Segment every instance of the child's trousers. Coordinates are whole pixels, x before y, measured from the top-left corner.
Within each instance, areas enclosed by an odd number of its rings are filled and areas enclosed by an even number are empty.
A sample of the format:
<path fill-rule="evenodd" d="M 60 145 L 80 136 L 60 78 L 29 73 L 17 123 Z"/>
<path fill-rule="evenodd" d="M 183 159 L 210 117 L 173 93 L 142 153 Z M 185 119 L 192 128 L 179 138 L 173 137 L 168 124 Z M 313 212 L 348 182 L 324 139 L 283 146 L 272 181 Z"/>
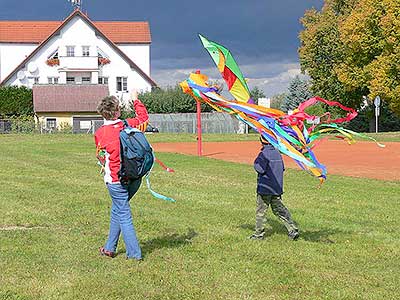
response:
<path fill-rule="evenodd" d="M 265 195 L 257 194 L 256 222 L 256 233 L 262 233 L 264 230 L 265 217 L 266 211 L 271 204 L 272 211 L 283 223 L 288 231 L 289 232 L 294 230 L 298 230 L 297 226 L 292 219 L 291 215 L 287 208 L 283 204 L 281 199 L 281 195 Z"/>

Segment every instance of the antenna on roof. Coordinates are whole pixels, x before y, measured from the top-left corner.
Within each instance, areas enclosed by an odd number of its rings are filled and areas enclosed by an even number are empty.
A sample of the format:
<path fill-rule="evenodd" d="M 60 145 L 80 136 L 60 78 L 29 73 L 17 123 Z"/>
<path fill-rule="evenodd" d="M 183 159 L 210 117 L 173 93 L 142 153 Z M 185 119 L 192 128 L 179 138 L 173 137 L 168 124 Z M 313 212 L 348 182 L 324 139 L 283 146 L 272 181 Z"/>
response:
<path fill-rule="evenodd" d="M 74 8 L 75 9 L 81 9 L 82 5 L 82 0 L 67 0 L 70 1 Z"/>

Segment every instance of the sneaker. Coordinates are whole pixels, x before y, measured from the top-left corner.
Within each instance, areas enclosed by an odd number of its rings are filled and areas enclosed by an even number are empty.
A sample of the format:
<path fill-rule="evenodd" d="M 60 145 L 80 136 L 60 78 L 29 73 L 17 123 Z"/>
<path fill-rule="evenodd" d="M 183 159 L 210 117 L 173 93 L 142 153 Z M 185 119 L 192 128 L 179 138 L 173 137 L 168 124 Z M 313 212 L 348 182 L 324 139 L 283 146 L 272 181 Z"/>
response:
<path fill-rule="evenodd" d="M 265 231 L 263 230 L 260 232 L 256 232 L 252 234 L 249 238 L 249 239 L 254 240 L 262 240 L 264 239 Z"/>
<path fill-rule="evenodd" d="M 115 252 L 109 251 L 104 249 L 104 247 L 100 247 L 99 249 L 100 255 L 109 257 L 114 258 L 116 256 Z"/>
<path fill-rule="evenodd" d="M 289 239 L 293 240 L 297 240 L 299 237 L 299 232 L 296 228 L 295 230 L 292 230 L 288 232 L 288 235 Z"/>
<path fill-rule="evenodd" d="M 126 260 L 131 260 L 135 261 L 140 262 L 144 259 L 140 258 L 132 257 L 126 257 Z"/>

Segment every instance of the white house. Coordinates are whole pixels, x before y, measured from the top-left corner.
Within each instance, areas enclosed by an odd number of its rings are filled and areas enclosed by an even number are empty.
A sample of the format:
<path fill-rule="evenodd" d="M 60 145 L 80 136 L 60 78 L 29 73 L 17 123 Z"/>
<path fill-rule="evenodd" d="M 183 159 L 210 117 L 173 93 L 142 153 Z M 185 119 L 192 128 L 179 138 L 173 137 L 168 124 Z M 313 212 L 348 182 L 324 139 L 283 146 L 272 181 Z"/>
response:
<path fill-rule="evenodd" d="M 66 85 L 74 85 L 74 88 L 71 92 L 79 90 L 75 85 L 107 85 L 110 96 L 114 95 L 125 102 L 129 99 L 129 90 L 135 88 L 141 91 L 148 91 L 157 84 L 150 78 L 150 52 L 151 36 L 148 22 L 120 22 L 110 21 L 99 22 L 90 20 L 84 13 L 77 9 L 63 21 L 0 21 L 0 85 L 14 85 L 31 87 L 37 85 L 64 85 L 63 92 Z M 67 121 L 72 124 L 72 116 L 82 112 L 66 112 L 67 115 L 71 114 Z M 85 111 L 85 115 L 97 113 Z M 48 110 L 47 115 L 54 112 Z"/>

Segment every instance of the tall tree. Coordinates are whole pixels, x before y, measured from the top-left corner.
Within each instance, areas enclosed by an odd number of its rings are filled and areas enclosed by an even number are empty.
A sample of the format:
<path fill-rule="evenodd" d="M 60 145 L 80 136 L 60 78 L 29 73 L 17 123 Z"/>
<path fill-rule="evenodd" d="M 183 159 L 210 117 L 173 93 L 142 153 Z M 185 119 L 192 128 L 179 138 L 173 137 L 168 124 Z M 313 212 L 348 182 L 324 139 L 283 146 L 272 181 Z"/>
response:
<path fill-rule="evenodd" d="M 297 108 L 300 103 L 312 97 L 312 94 L 310 90 L 309 82 L 306 80 L 301 79 L 299 76 L 296 76 L 290 83 L 288 88 L 288 92 L 283 101 L 281 108 L 284 112 Z"/>
<path fill-rule="evenodd" d="M 400 114 L 400 7 L 400 1 L 388 0 L 360 0 L 358 4 L 340 26 L 340 36 L 344 46 L 345 55 L 343 60 L 336 68 L 339 79 L 345 86 L 347 90 L 352 91 L 360 90 L 365 91 L 367 96 L 372 99 L 378 95 L 387 102 L 388 106 L 394 111 Z"/>
<path fill-rule="evenodd" d="M 278 93 L 280 94 L 273 95 L 271 98 L 271 108 L 277 109 L 281 109 L 283 102 L 287 95 L 286 93 Z"/>
<path fill-rule="evenodd" d="M 339 100 L 349 105 L 354 98 L 358 99 L 359 95 L 348 95 L 343 84 L 339 79 L 337 74 L 335 68 L 343 59 L 344 53 L 342 41 L 340 39 L 339 26 L 339 22 L 345 18 L 349 13 L 354 0 L 327 0 L 320 12 L 314 9 L 308 10 L 305 14 L 301 21 L 305 29 L 300 34 L 301 46 L 299 50 L 300 63 L 303 71 L 306 71 L 311 78 L 312 86 L 312 90 L 314 94 L 331 100 Z"/>
<path fill-rule="evenodd" d="M 256 86 L 250 90 L 250 95 L 252 99 L 253 99 L 256 104 L 258 104 L 258 99 L 260 98 L 264 98 L 265 96 L 264 92 Z"/>
<path fill-rule="evenodd" d="M 400 1 L 388 0 L 326 0 L 321 12 L 314 9 L 307 11 L 301 21 L 305 29 L 300 34 L 301 45 L 299 53 L 302 70 L 307 72 L 312 79 L 312 89 L 315 94 L 333 100 L 338 100 L 350 106 L 360 107 L 362 102 L 362 96 L 373 98 L 379 94 L 392 110 L 400 114 L 400 13 Z"/>

